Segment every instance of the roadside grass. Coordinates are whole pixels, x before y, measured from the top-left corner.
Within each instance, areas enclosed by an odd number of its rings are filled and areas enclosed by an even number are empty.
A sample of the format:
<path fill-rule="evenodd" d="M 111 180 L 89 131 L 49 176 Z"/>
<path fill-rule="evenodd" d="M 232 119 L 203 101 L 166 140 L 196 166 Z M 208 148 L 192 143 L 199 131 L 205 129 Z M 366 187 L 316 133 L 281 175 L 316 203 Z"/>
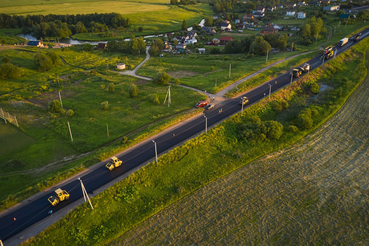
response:
<path fill-rule="evenodd" d="M 5 123 L 1 118 L 0 123 L 0 142 L 2 142 L 2 148 L 0 148 L 0 155 L 4 155 L 11 152 L 30 144 L 34 142 L 34 140 L 16 127 L 11 124 L 5 124 Z"/>
<path fill-rule="evenodd" d="M 223 88 L 248 75 L 253 73 L 270 64 L 276 62 L 285 58 L 303 52 L 301 51 L 297 51 L 293 52 L 287 52 L 274 54 L 270 54 L 269 57 L 268 62 L 266 62 L 266 57 L 258 56 L 250 57 L 244 54 L 224 55 L 201 55 L 195 54 L 179 56 L 170 55 L 162 57 L 153 57 L 141 67 L 141 69 L 136 73 L 143 76 L 153 77 L 159 72 L 166 72 L 174 77 L 178 77 L 181 84 L 202 90 L 212 93 L 218 92 Z M 229 78 L 229 69 L 231 63 L 231 78 Z"/>
<path fill-rule="evenodd" d="M 207 134 L 203 134 L 162 156 L 157 163 L 151 163 L 122 181 L 91 199 L 95 209 L 91 210 L 86 203 L 78 207 L 70 213 L 34 238 L 29 240 L 21 245 L 49 245 L 63 238 L 82 244 L 93 245 L 109 244 L 111 240 L 116 239 L 162 209 L 184 197 L 203 186 L 226 175 L 264 155 L 282 149 L 303 138 L 329 119 L 339 110 L 347 99 L 367 74 L 364 57 L 369 41 L 363 41 L 349 50 L 312 72 L 310 78 L 303 78 L 290 87 L 285 88 L 272 96 L 270 100 L 265 100 L 246 109 L 243 115 L 237 114 L 211 130 Z M 279 119 L 286 129 L 288 125 L 292 124 L 296 115 L 307 107 L 322 107 L 314 119 L 314 128 L 292 132 L 285 130 L 280 139 L 271 141 L 246 141 L 239 136 L 243 122 L 258 115 L 263 120 L 269 120 L 273 117 Z M 301 181 L 303 189 L 296 190 L 290 189 L 282 193 L 277 189 L 270 190 L 271 194 L 280 194 L 281 201 L 269 199 L 270 195 L 266 195 L 261 199 L 256 201 L 258 208 L 265 204 L 284 204 L 287 208 L 291 207 L 297 212 L 307 207 L 317 205 L 317 194 Z M 333 89 L 326 91 L 318 96 L 318 100 L 314 101 L 307 100 L 311 97 L 302 90 L 303 85 L 309 81 L 329 83 Z M 275 216 L 280 219 L 277 212 L 270 215 L 252 217 L 246 221 L 268 228 L 273 228 L 272 224 L 267 223 Z M 288 109 L 280 111 L 272 110 L 271 103 L 284 98 L 290 105 Z M 275 237 L 271 239 L 282 244 L 287 241 L 290 236 L 295 236 L 304 229 L 297 227 L 291 235 L 284 233 L 282 238 Z M 229 229 L 225 235 L 211 233 L 199 239 L 205 242 L 209 239 L 219 240 L 233 232 Z M 274 172 L 265 173 L 261 168 L 257 175 L 244 179 L 243 182 L 253 179 L 259 179 L 265 175 L 272 176 Z M 252 197 L 262 191 L 264 186 L 259 184 L 255 186 L 248 198 Z M 185 240 L 192 240 L 182 233 L 183 237 L 175 238 L 178 244 L 186 244 Z M 284 175 L 278 180 L 274 180 L 282 182 L 289 177 L 283 170 Z M 147 244 L 140 239 L 135 238 L 134 244 Z M 262 242 L 260 238 L 252 238 L 253 242 Z M 201 217 L 201 210 L 197 210 L 197 218 Z M 306 194 L 301 200 L 300 191 Z M 324 230 L 321 235 L 325 236 L 329 232 Z M 224 222 L 233 218 L 225 216 Z M 238 202 L 249 204 L 246 199 Z M 330 235 L 335 234 L 336 230 L 330 230 Z M 161 244 L 152 240 L 150 244 Z M 255 230 L 259 234 L 265 230 Z M 167 243 L 174 238 L 166 238 Z M 170 222 L 178 223 L 176 218 Z M 285 197 L 287 204 L 283 203 Z M 202 220 L 196 222 L 200 225 Z M 306 238 L 302 235 L 299 239 Z M 327 210 L 319 210 L 323 213 Z M 204 227 L 208 228 L 209 224 Z"/>
<path fill-rule="evenodd" d="M 238 85 L 237 88 L 234 88 L 225 94 L 225 97 L 234 97 L 239 94 L 250 90 L 265 82 L 277 77 L 280 75 L 285 73 L 295 67 L 305 62 L 321 53 L 319 52 L 313 52 L 308 54 L 302 55 L 283 62 L 274 66 L 250 79 Z"/>

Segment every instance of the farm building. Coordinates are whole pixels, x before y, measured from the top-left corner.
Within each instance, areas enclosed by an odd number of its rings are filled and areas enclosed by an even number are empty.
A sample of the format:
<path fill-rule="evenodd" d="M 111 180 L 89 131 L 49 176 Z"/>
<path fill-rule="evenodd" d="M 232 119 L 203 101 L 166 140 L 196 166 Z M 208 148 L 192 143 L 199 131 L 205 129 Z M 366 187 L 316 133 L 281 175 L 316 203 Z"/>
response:
<path fill-rule="evenodd" d="M 243 16 L 243 20 L 252 20 L 254 17 L 254 15 L 252 14 L 246 14 Z"/>
<path fill-rule="evenodd" d="M 231 25 L 229 21 L 227 20 L 226 20 L 222 22 L 220 26 L 222 31 L 229 30 L 231 30 Z"/>
<path fill-rule="evenodd" d="M 286 16 L 294 16 L 295 15 L 295 11 L 291 9 L 289 9 L 288 11 L 287 9 Z"/>
<path fill-rule="evenodd" d="M 341 14 L 339 17 L 340 20 L 349 20 L 350 18 L 350 14 Z"/>
<path fill-rule="evenodd" d="M 226 36 L 222 36 L 220 39 L 220 44 L 222 45 L 226 45 L 229 41 L 233 41 L 234 40 L 233 37 Z"/>
<path fill-rule="evenodd" d="M 206 49 L 204 48 L 198 48 L 198 53 L 201 54 L 205 54 Z"/>
<path fill-rule="evenodd" d="M 323 12 L 324 10 L 329 11 L 337 11 L 341 8 L 340 7 L 339 5 L 336 5 L 332 6 L 327 6 L 323 7 Z"/>
<path fill-rule="evenodd" d="M 277 29 L 271 26 L 268 26 L 264 28 L 261 32 L 261 34 L 265 35 L 266 34 L 275 33 L 273 34 L 277 33 Z"/>
<path fill-rule="evenodd" d="M 258 11 L 254 13 L 254 17 L 258 17 L 263 18 L 265 16 L 264 12 L 263 12 Z"/>
<path fill-rule="evenodd" d="M 45 47 L 43 43 L 44 42 L 38 41 L 29 41 L 27 45 L 30 46 L 34 46 L 43 48 L 44 47 Z"/>

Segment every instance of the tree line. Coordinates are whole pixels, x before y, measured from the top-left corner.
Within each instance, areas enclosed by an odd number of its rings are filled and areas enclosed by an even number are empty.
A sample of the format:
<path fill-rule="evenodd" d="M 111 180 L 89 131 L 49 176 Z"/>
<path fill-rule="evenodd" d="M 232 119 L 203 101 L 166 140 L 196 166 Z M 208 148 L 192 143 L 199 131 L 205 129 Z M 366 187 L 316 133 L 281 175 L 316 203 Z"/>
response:
<path fill-rule="evenodd" d="M 23 33 L 27 33 L 34 32 L 37 37 L 57 37 L 61 38 L 70 36 L 71 34 L 82 33 L 89 31 L 94 32 L 100 32 L 107 31 L 109 27 L 117 28 L 122 27 L 124 28 L 130 26 L 130 20 L 122 15 L 117 13 L 105 13 L 101 14 L 96 13 L 92 14 L 62 15 L 48 14 L 50 15 L 30 15 L 24 16 L 14 15 L 0 14 L 0 29 L 9 28 L 22 28 Z"/>

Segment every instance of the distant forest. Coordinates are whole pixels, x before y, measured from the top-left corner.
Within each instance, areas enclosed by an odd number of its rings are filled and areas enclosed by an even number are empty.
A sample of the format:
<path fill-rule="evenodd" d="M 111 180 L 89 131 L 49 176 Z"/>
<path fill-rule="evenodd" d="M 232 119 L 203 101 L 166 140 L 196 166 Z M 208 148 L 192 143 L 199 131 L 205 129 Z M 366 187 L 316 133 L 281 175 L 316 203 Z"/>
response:
<path fill-rule="evenodd" d="M 120 27 L 124 28 L 130 26 L 130 20 L 117 13 L 107 13 L 101 14 L 96 13 L 92 14 L 62 15 L 49 14 L 45 16 L 43 15 L 29 15 L 25 16 L 15 15 L 0 14 L 0 29 L 9 28 L 22 28 L 23 33 L 28 33 L 33 32 L 36 37 L 51 37 L 64 38 L 76 33 L 99 32 L 107 32 L 109 27 L 115 28 Z"/>

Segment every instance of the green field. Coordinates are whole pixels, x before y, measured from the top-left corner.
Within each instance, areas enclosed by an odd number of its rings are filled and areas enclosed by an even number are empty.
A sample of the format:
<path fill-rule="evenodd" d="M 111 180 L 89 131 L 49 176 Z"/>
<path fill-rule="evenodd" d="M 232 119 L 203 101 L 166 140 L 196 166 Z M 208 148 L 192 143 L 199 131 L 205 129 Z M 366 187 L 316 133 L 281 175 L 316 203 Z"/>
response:
<path fill-rule="evenodd" d="M 91 210 L 88 204 L 81 205 L 35 238 L 28 241 L 25 245 L 49 245 L 59 238 L 66 238 L 87 245 L 109 245 L 113 239 L 117 245 L 190 245 L 194 243 L 201 245 L 213 245 L 218 243 L 238 245 L 246 240 L 251 244 L 277 244 L 282 245 L 318 242 L 327 237 L 333 245 L 341 239 L 352 245 L 368 236 L 366 190 L 357 196 L 357 206 L 353 208 L 350 198 L 360 193 L 352 189 L 344 193 L 331 189 L 332 185 L 339 187 L 346 186 L 346 180 L 352 177 L 352 188 L 366 187 L 367 179 L 362 177 L 360 172 L 351 173 L 349 168 L 345 169 L 349 175 L 337 171 L 335 163 L 340 163 L 340 153 L 322 163 L 319 159 L 335 153 L 329 144 L 325 144 L 320 134 L 304 152 L 300 147 L 291 152 L 292 167 L 282 161 L 278 165 L 268 164 L 250 164 L 250 162 L 268 154 L 264 159 L 270 160 L 274 151 L 279 150 L 281 154 L 287 151 L 283 149 L 312 132 L 329 119 L 338 111 L 367 74 L 365 63 L 365 55 L 369 41 L 364 41 L 327 63 L 322 68 L 316 69 L 290 87 L 285 88 L 271 97 L 245 110 L 243 115 L 237 115 L 196 138 L 162 156 L 157 163 L 153 162 L 92 199 L 95 209 Z M 262 135 L 244 135 L 253 120 L 256 122 L 258 116 L 262 122 L 273 120 L 283 124 L 283 133 L 279 139 L 267 139 Z M 249 168 L 240 175 L 239 183 L 226 182 L 233 179 L 222 179 L 205 192 L 200 198 L 189 201 L 187 196 L 201 187 L 229 174 L 241 167 Z M 147 222 L 141 222 L 179 200 L 183 201 L 185 209 L 171 217 L 155 216 Z M 331 89 L 319 92 L 317 98 L 313 98 L 307 86 L 316 82 L 329 86 Z M 348 154 L 356 153 L 355 148 L 366 152 L 366 135 L 362 139 L 355 142 L 359 144 L 350 150 L 345 143 L 341 147 L 348 150 Z M 311 127 L 307 128 L 296 119 L 300 117 L 308 117 L 307 108 L 315 112 Z M 307 169 L 297 156 L 299 151 L 303 155 L 314 150 L 320 156 L 310 155 L 307 159 L 313 164 Z M 196 207 L 202 203 L 202 197 L 216 197 L 206 203 L 206 207 Z M 217 187 L 232 187 L 219 197 Z M 325 154 L 314 148 L 315 143 L 320 143 L 325 149 Z M 366 153 L 362 153 L 362 172 L 366 173 L 365 164 Z M 288 101 L 287 107 L 283 109 L 276 105 L 282 100 Z M 159 233 L 150 229 L 164 224 Z M 351 131 L 356 131 L 356 135 L 360 137 L 360 130 L 353 126 Z M 172 210 L 182 204 L 175 204 L 168 210 Z M 328 132 L 327 137 L 328 142 L 333 138 Z M 348 229 L 353 237 L 345 236 Z M 363 120 L 362 125 L 365 129 L 367 120 Z M 314 169 L 319 164 L 322 172 Z M 234 189 L 233 195 L 226 197 Z M 351 206 L 341 206 L 343 202 Z M 350 167 L 356 166 L 354 161 Z M 322 185 L 315 188 L 317 183 Z"/>
<path fill-rule="evenodd" d="M 11 124 L 5 124 L 5 123 L 1 118 L 0 120 L 0 143 L 1 141 L 0 155 L 4 155 L 26 146 L 33 143 L 35 141 L 34 140 L 16 127 Z"/>

